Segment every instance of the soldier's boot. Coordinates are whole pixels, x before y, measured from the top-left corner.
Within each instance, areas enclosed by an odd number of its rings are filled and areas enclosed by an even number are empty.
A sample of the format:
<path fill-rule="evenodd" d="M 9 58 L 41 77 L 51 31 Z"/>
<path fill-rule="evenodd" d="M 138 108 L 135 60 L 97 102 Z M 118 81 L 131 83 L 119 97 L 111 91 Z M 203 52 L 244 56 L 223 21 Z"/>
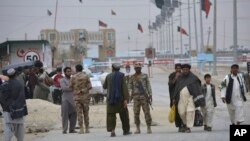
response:
<path fill-rule="evenodd" d="M 80 128 L 79 134 L 84 134 L 84 129 L 82 125 Z"/>
<path fill-rule="evenodd" d="M 152 133 L 151 126 L 149 125 L 147 125 L 147 133 L 150 134 Z"/>
<path fill-rule="evenodd" d="M 86 128 L 85 131 L 85 133 L 90 133 L 89 128 L 89 126 L 84 127 Z"/>
<path fill-rule="evenodd" d="M 136 132 L 135 130 L 134 134 L 140 134 L 141 133 L 140 129 L 140 125 L 136 125 Z"/>

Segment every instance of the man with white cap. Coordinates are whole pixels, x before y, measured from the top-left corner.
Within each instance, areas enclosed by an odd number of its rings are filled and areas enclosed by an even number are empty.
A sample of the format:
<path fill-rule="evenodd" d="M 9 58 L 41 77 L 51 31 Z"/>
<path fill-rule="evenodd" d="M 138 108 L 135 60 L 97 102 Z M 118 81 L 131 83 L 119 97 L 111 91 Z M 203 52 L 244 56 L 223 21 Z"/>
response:
<path fill-rule="evenodd" d="M 111 137 L 115 137 L 116 136 L 115 132 L 116 122 L 116 113 L 119 113 L 122 124 L 123 131 L 123 135 L 127 135 L 131 134 L 130 130 L 129 119 L 129 115 L 127 107 L 127 104 L 129 97 L 127 86 L 125 81 L 125 77 L 123 73 L 119 72 L 121 65 L 119 64 L 112 64 L 112 73 L 108 74 L 105 80 L 103 87 L 105 89 L 107 89 L 107 131 L 110 132 L 111 132 Z"/>
<path fill-rule="evenodd" d="M 7 75 L 8 75 L 10 79 L 3 84 L 1 85 L 0 90 L 1 88 L 0 99 L 0 103 L 3 109 L 4 132 L 5 140 L 6 141 L 10 141 L 13 135 L 14 134 L 17 139 L 17 141 L 23 141 L 24 139 L 24 116 L 28 114 L 27 110 L 25 97 L 24 88 L 20 82 L 14 77 L 16 77 L 16 73 L 15 69 L 12 68 L 7 71 Z"/>

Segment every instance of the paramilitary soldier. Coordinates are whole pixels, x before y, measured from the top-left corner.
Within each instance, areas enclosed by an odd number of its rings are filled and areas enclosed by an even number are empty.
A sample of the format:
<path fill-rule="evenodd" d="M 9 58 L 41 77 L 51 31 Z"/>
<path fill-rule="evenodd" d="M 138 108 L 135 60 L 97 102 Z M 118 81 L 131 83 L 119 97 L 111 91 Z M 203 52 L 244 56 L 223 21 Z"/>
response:
<path fill-rule="evenodd" d="M 119 72 L 120 68 L 120 64 L 113 64 L 112 67 L 112 73 L 110 73 L 106 78 L 103 87 L 105 89 L 107 89 L 107 131 L 110 132 L 111 132 L 111 137 L 115 137 L 116 136 L 115 132 L 116 120 L 116 113 L 119 113 L 120 117 L 122 123 L 123 135 L 127 135 L 131 134 L 130 130 L 129 119 L 129 115 L 127 107 L 128 97 L 129 99 L 128 90 L 125 80 L 125 77 L 123 73 Z"/>
<path fill-rule="evenodd" d="M 82 65 L 77 65 L 75 66 L 76 72 L 76 74 L 72 76 L 71 80 L 70 81 L 70 88 L 73 90 L 77 113 L 78 123 L 80 128 L 80 132 L 78 133 L 82 134 L 84 133 L 83 122 L 83 116 L 84 114 L 85 132 L 85 133 L 89 133 L 89 108 L 90 98 L 89 91 L 92 87 L 90 80 L 90 79 L 83 71 L 82 73 L 83 68 Z"/>
<path fill-rule="evenodd" d="M 149 80 L 148 75 L 141 72 L 142 66 L 141 64 L 137 62 L 137 63 L 134 64 L 134 68 L 136 73 L 131 76 L 129 83 L 129 91 L 134 101 L 133 112 L 134 110 L 134 120 L 136 125 L 136 129 L 135 134 L 140 134 L 140 110 L 142 106 L 142 108 L 144 113 L 147 126 L 147 133 L 150 134 L 152 133 L 151 126 L 152 119 L 151 117 L 149 105 L 152 101 L 152 93 L 151 86 Z"/>

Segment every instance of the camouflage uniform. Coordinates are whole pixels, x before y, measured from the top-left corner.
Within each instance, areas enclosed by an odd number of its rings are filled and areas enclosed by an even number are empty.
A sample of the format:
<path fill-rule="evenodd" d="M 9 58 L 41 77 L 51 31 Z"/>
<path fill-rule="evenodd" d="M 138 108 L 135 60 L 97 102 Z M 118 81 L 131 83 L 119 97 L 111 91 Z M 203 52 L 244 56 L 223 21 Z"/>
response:
<path fill-rule="evenodd" d="M 77 113 L 78 123 L 80 127 L 80 133 L 82 129 L 83 131 L 83 114 L 84 116 L 84 120 L 86 131 L 88 134 L 89 124 L 89 108 L 90 98 L 89 91 L 92 87 L 89 77 L 83 72 L 79 72 L 76 74 L 72 76 L 70 83 L 70 88 L 74 89 L 73 90 Z"/>
<path fill-rule="evenodd" d="M 145 118 L 148 128 L 150 127 L 152 120 L 148 101 L 148 97 L 151 96 L 152 96 L 152 92 L 151 87 L 148 76 L 147 74 L 142 73 L 140 74 L 135 74 L 131 76 L 129 83 L 129 90 L 132 95 L 133 101 L 134 99 L 134 104 L 133 108 L 134 112 L 134 117 L 135 123 L 137 127 L 137 131 L 139 129 L 139 131 L 138 133 L 140 133 L 140 129 L 139 128 L 140 124 L 140 112 L 141 106 L 145 115 Z M 141 87 L 142 85 L 142 89 Z"/>

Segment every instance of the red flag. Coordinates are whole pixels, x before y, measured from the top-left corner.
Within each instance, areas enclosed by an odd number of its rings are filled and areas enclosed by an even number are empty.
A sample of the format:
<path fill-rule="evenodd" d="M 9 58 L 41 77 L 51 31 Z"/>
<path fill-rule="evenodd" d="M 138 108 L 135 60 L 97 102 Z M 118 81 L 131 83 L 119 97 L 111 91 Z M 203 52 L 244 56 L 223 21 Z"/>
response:
<path fill-rule="evenodd" d="M 104 27 L 106 28 L 107 26 L 108 25 L 100 20 L 99 21 L 99 26 Z"/>
<path fill-rule="evenodd" d="M 180 33 L 188 36 L 188 35 L 185 29 L 184 29 L 179 26 L 177 28 L 178 33 L 179 31 Z"/>
<path fill-rule="evenodd" d="M 116 15 L 116 11 L 115 13 L 112 9 L 111 11 L 111 15 Z"/>
<path fill-rule="evenodd" d="M 143 33 L 143 29 L 141 25 L 138 23 L 138 30 L 142 32 L 140 33 Z"/>
<path fill-rule="evenodd" d="M 210 9 L 211 5 L 212 5 L 210 1 L 208 0 L 201 0 L 201 5 L 202 9 L 206 14 L 206 18 L 208 18 L 208 16 Z"/>

